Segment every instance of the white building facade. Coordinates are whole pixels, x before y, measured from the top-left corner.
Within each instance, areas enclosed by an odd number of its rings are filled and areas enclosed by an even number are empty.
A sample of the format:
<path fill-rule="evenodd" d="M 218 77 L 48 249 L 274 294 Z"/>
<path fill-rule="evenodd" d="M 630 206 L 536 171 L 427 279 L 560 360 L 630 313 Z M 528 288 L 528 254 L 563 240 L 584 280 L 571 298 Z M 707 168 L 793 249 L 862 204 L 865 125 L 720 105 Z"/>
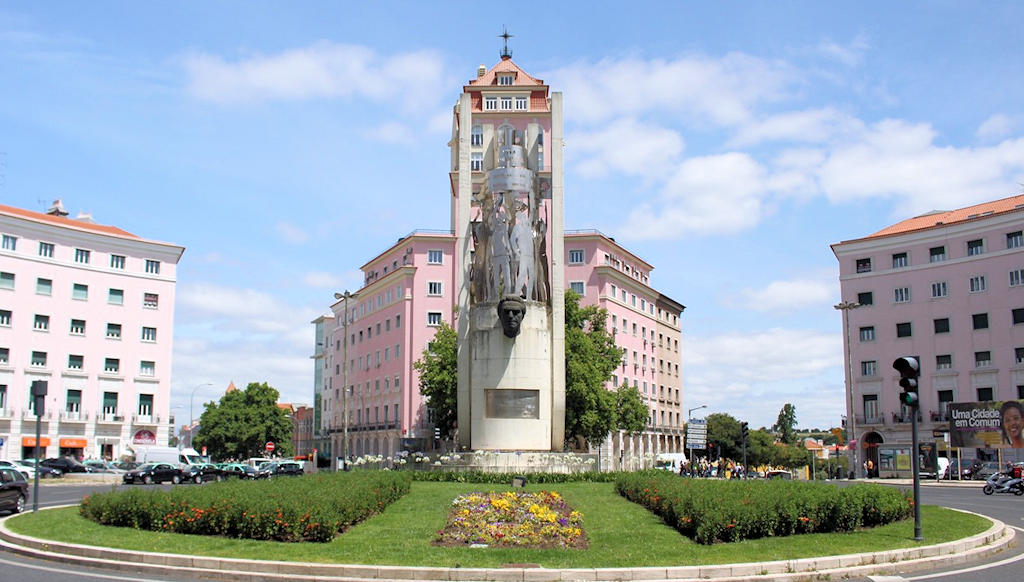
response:
<path fill-rule="evenodd" d="M 32 457 L 36 443 L 36 417 L 30 392 L 33 381 L 47 381 L 48 388 L 40 430 L 40 457 L 117 458 L 131 453 L 132 444 L 168 444 L 172 429 L 169 410 L 176 268 L 185 248 L 173 244 L 147 240 L 112 226 L 97 224 L 88 217 L 68 218 L 58 200 L 47 214 L 0 205 L 0 437 L 5 441 L 0 450 L 2 460 Z"/>

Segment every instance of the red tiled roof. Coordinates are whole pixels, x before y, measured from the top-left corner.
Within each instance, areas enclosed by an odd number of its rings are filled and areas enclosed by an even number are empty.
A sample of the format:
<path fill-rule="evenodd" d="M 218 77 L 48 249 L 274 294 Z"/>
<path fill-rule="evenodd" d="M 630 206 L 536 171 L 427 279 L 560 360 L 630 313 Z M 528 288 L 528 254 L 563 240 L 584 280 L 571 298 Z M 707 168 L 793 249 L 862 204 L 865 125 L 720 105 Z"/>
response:
<path fill-rule="evenodd" d="M 1020 195 L 949 211 L 935 211 L 911 218 L 892 225 L 866 237 L 864 239 L 898 234 L 942 226 L 1008 212 L 1024 209 L 1024 195 Z"/>
<path fill-rule="evenodd" d="M 74 219 L 26 210 L 4 205 L 0 205 L 0 213 L 36 221 L 48 223 L 75 229 L 95 232 L 119 237 L 123 237 L 142 240 L 138 236 L 116 227 L 106 225 L 102 225 Z"/>
<path fill-rule="evenodd" d="M 510 59 L 502 59 L 500 62 L 489 70 L 483 75 L 468 82 L 468 86 L 488 86 L 497 84 L 496 73 L 512 72 L 516 73 L 516 77 L 513 86 L 543 86 L 544 82 L 531 76 L 524 71 Z"/>

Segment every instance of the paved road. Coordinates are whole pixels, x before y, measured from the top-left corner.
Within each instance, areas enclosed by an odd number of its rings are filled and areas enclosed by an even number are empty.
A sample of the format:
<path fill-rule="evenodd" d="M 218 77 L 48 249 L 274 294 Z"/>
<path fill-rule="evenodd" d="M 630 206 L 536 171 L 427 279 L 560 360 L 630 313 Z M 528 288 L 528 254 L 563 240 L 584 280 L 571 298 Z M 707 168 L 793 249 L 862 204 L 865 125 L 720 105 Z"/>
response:
<path fill-rule="evenodd" d="M 25 558 L 0 550 L 0 579 L 24 582 L 66 582 L 114 580 L 185 582 L 201 582 L 197 579 L 184 577 L 144 577 L 102 570 L 85 569 L 76 567 L 72 570 L 65 565 Z M 1009 525 L 1017 527 L 1024 533 L 1024 498 L 1011 495 L 984 496 L 978 486 L 922 486 L 922 502 L 968 510 L 999 519 Z M 958 582 L 1018 582 L 1024 563 L 1024 543 L 1016 548 L 980 564 L 941 571 L 907 573 L 903 576 L 875 577 L 869 579 L 875 582 L 917 581 Z M 40 508 L 76 503 L 85 495 L 91 492 L 109 490 L 113 485 L 51 485 L 40 486 Z M 923 532 L 926 542 L 929 534 L 926 528 Z"/>

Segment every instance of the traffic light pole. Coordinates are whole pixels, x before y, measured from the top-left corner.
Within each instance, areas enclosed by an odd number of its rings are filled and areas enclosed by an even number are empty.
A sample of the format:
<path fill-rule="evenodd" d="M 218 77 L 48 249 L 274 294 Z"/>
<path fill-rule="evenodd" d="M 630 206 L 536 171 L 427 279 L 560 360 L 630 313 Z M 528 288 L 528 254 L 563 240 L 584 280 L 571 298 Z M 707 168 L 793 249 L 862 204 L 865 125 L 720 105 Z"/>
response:
<path fill-rule="evenodd" d="M 911 420 L 912 438 L 912 460 L 913 482 L 914 518 L 914 541 L 923 541 L 921 522 L 920 497 L 920 468 L 918 430 L 917 409 L 916 407 L 911 410 L 912 416 Z"/>

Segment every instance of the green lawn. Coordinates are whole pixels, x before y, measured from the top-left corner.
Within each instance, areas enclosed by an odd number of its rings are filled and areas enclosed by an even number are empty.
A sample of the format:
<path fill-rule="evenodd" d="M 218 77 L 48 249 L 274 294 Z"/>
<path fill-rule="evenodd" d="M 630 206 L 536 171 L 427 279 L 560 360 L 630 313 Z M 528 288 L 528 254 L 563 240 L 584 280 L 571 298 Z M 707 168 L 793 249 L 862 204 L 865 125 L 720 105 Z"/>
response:
<path fill-rule="evenodd" d="M 448 505 L 458 493 L 477 491 L 503 491 L 509 487 L 460 483 L 413 482 L 411 492 L 381 513 L 325 544 L 268 542 L 152 532 L 102 526 L 79 517 L 76 508 L 49 510 L 10 519 L 6 524 L 14 532 L 46 539 L 135 550 L 237 558 L 311 562 L 454 567 L 489 567 L 512 563 L 529 563 L 551 568 L 626 567 L 712 564 L 775 560 L 876 551 L 941 543 L 979 533 L 991 526 L 988 519 L 930 506 L 922 507 L 924 543 L 913 542 L 913 520 L 857 532 L 792 536 L 704 546 L 693 543 L 644 509 L 617 496 L 612 483 L 576 483 L 527 487 L 534 490 L 545 489 L 559 491 L 574 508 L 582 512 L 590 547 L 585 550 L 478 549 L 432 547 L 433 536 L 444 524 Z"/>

